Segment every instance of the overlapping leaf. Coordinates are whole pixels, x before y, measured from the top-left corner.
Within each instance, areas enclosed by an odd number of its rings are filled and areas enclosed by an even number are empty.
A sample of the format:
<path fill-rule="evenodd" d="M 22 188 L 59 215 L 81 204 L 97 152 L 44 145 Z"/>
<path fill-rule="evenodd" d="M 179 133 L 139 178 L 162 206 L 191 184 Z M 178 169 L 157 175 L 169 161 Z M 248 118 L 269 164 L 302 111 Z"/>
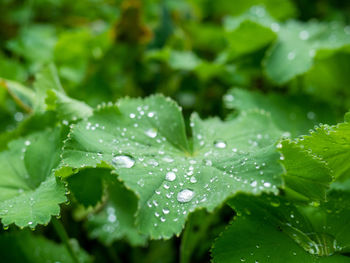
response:
<path fill-rule="evenodd" d="M 309 199 L 316 201 L 325 200 L 326 198 L 326 191 L 328 190 L 333 179 L 333 175 L 326 162 L 321 159 L 316 157 L 295 143 L 288 140 L 281 142 L 278 146 L 282 154 L 282 159 L 281 161 L 285 169 L 283 176 L 285 188 L 285 190 L 291 197 L 303 200 L 309 201 Z"/>
<path fill-rule="evenodd" d="M 64 245 L 56 243 L 43 237 L 34 235 L 26 231 L 15 233 L 7 233 L 0 235 L 0 246 L 1 260 L 4 262 L 18 263 L 25 262 L 31 263 L 44 262 L 54 262 L 75 263 L 71 256 Z M 91 262 L 91 259 L 86 252 L 79 248 L 75 241 L 75 246 L 74 247 L 77 254 L 79 262 Z"/>
<path fill-rule="evenodd" d="M 307 133 L 307 131 L 320 123 L 332 123 L 335 118 L 333 109 L 328 105 L 324 103 L 318 102 L 309 97 L 304 95 L 284 96 L 278 94 L 272 93 L 266 95 L 256 92 L 250 92 L 246 90 L 235 88 L 237 89 L 231 89 L 224 97 L 225 106 L 229 109 L 235 109 L 241 111 L 245 111 L 253 109 L 262 109 L 271 113 L 271 116 L 276 125 L 282 130 L 286 132 L 286 135 L 293 136 L 298 136 Z"/>
<path fill-rule="evenodd" d="M 101 211 L 95 214 L 90 215 L 87 222 L 87 227 L 90 237 L 95 238 L 108 245 L 117 240 L 125 239 L 134 246 L 146 245 L 146 236 L 139 233 L 135 224 L 135 216 L 137 209 L 137 197 L 129 190 L 128 190 L 113 176 L 108 182 L 108 200 Z"/>
<path fill-rule="evenodd" d="M 47 224 L 53 215 L 59 215 L 60 209 L 58 204 L 62 203 L 66 201 L 65 188 L 61 182 L 54 177 L 53 170 L 59 164 L 59 156 L 62 143 L 59 129 L 42 132 L 29 136 L 25 139 L 20 139 L 13 141 L 9 144 L 9 150 L 0 153 L 0 164 L 1 168 L 0 173 L 0 217 L 2 222 L 5 226 L 13 223 L 20 227 L 29 227 L 33 228 L 38 224 Z"/>
<path fill-rule="evenodd" d="M 231 32 L 229 36 L 232 35 L 232 44 L 227 53 L 238 55 L 255 51 L 273 42 L 274 43 L 266 54 L 263 65 L 267 75 L 272 81 L 278 84 L 283 84 L 300 75 L 310 70 L 314 62 L 315 56 L 326 57 L 350 45 L 350 35 L 345 32 L 343 24 L 337 23 L 330 24 L 312 21 L 307 23 L 291 20 L 285 23 L 280 23 L 272 18 L 262 6 L 255 6 L 240 16 L 226 19 L 226 29 Z M 245 43 L 244 45 L 235 42 L 236 37 Z M 273 41 L 275 37 L 277 40 Z"/>
<path fill-rule="evenodd" d="M 124 181 L 125 185 L 136 193 L 140 199 L 137 222 L 141 231 L 150 234 L 152 238 L 169 237 L 180 232 L 189 213 L 198 208 L 206 208 L 211 211 L 230 196 L 241 191 L 258 194 L 265 191 L 278 193 L 277 187 L 281 182 L 281 168 L 278 163 L 279 155 L 275 150 L 274 142 L 278 139 L 281 133 L 274 125 L 266 113 L 258 111 L 243 113 L 237 119 L 225 122 L 218 119 L 201 120 L 197 115 L 193 115 L 191 121 L 193 141 L 189 142 L 186 137 L 184 123 L 180 109 L 174 102 L 161 96 L 154 96 L 144 99 L 126 99 L 119 102 L 117 107 L 112 105 L 103 107 L 95 112 L 88 120 L 80 122 L 72 130 L 64 146 L 63 159 L 63 166 L 75 168 L 100 166 L 106 163 L 114 167 L 120 179 Z"/>
<path fill-rule="evenodd" d="M 342 254 L 348 253 L 350 244 L 349 235 L 350 229 L 348 223 L 350 216 L 350 212 L 347 202 L 350 196 L 342 192 L 331 192 L 328 203 L 324 203 L 319 207 L 298 207 L 293 205 L 287 200 L 280 197 L 264 195 L 259 197 L 241 195 L 234 199 L 231 204 L 237 210 L 239 214 L 228 228 L 215 243 L 212 252 L 213 258 L 215 263 L 244 262 L 281 262 L 282 259 L 289 263 L 305 262 L 309 263 L 328 262 L 349 262 L 349 258 Z"/>

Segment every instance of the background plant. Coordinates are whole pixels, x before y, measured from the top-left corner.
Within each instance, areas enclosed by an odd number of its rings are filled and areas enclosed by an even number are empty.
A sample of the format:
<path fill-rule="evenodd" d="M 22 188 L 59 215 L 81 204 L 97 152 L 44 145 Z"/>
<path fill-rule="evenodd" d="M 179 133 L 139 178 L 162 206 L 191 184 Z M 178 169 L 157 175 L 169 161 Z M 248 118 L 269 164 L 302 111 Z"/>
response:
<path fill-rule="evenodd" d="M 349 262 L 350 245 L 349 210 L 350 133 L 349 116 L 350 95 L 348 86 L 350 41 L 349 4 L 344 1 L 287 1 L 283 0 L 201 1 L 116 0 L 60 1 L 37 0 L 25 1 L 6 0 L 0 3 L 0 120 L 0 217 L 3 228 L 0 232 L 0 250 L 4 262 L 279 262 Z"/>

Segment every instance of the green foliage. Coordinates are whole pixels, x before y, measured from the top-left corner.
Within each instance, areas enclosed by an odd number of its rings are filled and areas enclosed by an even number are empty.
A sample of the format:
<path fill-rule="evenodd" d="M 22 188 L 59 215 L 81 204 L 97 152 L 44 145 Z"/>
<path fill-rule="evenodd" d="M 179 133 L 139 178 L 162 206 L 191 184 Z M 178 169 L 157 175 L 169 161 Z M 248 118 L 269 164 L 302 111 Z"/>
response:
<path fill-rule="evenodd" d="M 349 230 L 350 174 L 350 112 L 349 74 L 350 70 L 350 5 L 347 1 L 253 0 L 226 1 L 190 0 L 167 1 L 151 0 L 28 1 L 6 0 L 0 2 L 0 146 L 0 247 L 3 262 L 138 262 L 142 263 L 241 262 L 303 262 L 318 263 L 349 262 L 350 248 Z"/>

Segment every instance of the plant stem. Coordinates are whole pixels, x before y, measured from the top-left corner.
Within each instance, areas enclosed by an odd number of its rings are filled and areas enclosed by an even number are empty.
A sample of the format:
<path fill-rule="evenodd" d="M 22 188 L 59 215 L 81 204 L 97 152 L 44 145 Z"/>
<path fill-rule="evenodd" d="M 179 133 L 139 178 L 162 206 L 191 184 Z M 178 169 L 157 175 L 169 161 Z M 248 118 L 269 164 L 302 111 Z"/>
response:
<path fill-rule="evenodd" d="M 65 245 L 74 262 L 76 263 L 80 263 L 78 258 L 74 251 L 69 239 L 68 235 L 61 221 L 54 217 L 52 219 L 52 223 L 56 232 L 59 236 L 61 240 Z"/>

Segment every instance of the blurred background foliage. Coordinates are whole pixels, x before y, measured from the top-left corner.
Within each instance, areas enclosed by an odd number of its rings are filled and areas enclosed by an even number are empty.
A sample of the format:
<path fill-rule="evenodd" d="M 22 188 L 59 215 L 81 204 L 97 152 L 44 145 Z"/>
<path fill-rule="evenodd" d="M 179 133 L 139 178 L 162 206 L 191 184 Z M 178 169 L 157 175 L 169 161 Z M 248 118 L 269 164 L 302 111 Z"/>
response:
<path fill-rule="evenodd" d="M 350 8 L 350 1 L 334 0 L 215 0 L 91 0 L 79 1 L 57 0 L 0 0 L 0 133 L 0 144 L 6 140 L 6 135 L 17 128 L 16 133 L 26 128 L 26 121 L 31 110 L 25 100 L 32 96 L 34 77 L 44 65 L 53 62 L 56 66 L 65 92 L 72 98 L 85 101 L 89 106 L 95 106 L 103 101 L 114 101 L 123 96 L 144 96 L 155 93 L 162 93 L 175 99 L 183 108 L 186 116 L 195 111 L 204 116 L 225 116 L 226 111 L 221 98 L 232 87 L 264 93 L 275 93 L 313 99 L 305 103 L 323 103 L 334 110 L 335 117 L 331 122 L 336 123 L 350 106 L 350 92 L 348 78 L 350 71 Z M 119 242 L 106 248 L 96 241 L 80 237 L 81 225 L 74 223 L 67 227 L 83 247 L 94 254 L 97 262 L 125 260 L 140 262 L 177 262 L 178 253 L 173 248 L 180 241 L 176 240 L 151 242 L 148 248 L 134 248 L 126 242 Z M 212 215 L 193 214 L 193 227 L 198 232 L 188 244 L 192 244 L 191 249 L 196 251 L 192 262 L 207 262 L 209 257 L 208 250 L 214 238 L 224 227 L 223 221 L 228 221 L 230 217 L 223 212 Z M 50 124 L 50 115 L 31 118 L 31 129 Z M 202 226 L 203 219 L 210 221 L 211 231 Z M 204 233 L 212 238 L 202 242 Z M 50 234 L 52 229 L 41 230 Z"/>

